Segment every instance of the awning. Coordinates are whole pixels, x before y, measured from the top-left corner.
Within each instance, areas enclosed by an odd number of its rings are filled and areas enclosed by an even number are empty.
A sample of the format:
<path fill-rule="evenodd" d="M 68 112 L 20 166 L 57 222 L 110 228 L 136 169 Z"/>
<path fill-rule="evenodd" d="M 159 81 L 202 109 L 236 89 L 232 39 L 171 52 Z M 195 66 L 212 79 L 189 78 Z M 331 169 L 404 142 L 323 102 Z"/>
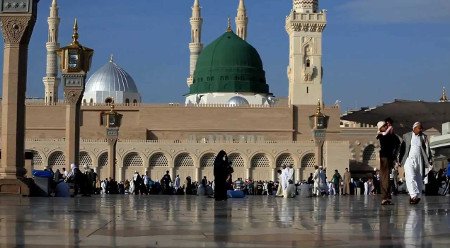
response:
<path fill-rule="evenodd" d="M 396 129 L 396 133 L 401 134 L 411 131 L 412 127 L 415 122 L 420 121 L 426 130 L 433 128 L 442 132 L 442 124 L 450 121 L 450 102 L 428 102 L 420 101 L 396 100 L 393 102 L 384 104 L 374 108 L 365 108 L 355 111 L 350 111 L 340 117 L 341 119 L 371 125 L 376 125 L 378 121 L 384 120 L 389 117 L 394 120 L 394 128 Z"/>

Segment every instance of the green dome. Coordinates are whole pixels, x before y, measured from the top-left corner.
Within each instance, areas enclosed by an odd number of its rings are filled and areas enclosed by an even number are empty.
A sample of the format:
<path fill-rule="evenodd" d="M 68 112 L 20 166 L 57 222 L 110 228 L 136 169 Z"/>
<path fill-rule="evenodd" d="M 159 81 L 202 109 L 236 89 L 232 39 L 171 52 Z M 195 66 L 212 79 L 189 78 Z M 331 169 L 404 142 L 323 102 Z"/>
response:
<path fill-rule="evenodd" d="M 197 61 L 193 83 L 190 87 L 190 94 L 209 93 L 215 92 L 226 93 L 232 93 L 236 92 L 245 93 L 269 93 L 269 87 L 266 83 L 265 73 L 263 67 L 261 59 L 256 49 L 232 32 L 227 32 L 221 36 L 205 48 L 201 53 Z"/>

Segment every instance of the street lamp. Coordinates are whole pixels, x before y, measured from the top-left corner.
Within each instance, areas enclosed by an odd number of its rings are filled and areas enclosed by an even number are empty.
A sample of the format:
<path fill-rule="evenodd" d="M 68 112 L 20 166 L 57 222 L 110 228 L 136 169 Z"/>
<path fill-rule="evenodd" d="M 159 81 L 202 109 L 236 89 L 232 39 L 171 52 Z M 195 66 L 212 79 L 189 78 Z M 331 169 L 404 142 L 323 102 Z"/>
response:
<path fill-rule="evenodd" d="M 110 106 L 110 111 L 102 114 L 102 123 L 106 128 L 106 134 L 108 142 L 108 167 L 109 165 L 108 173 L 108 177 L 115 179 L 116 157 L 116 147 L 118 139 L 119 132 L 119 128 L 121 124 L 122 115 L 116 112 L 114 102 Z"/>
<path fill-rule="evenodd" d="M 74 164 L 79 165 L 80 130 L 80 114 L 81 100 L 84 92 L 86 75 L 90 68 L 94 50 L 82 46 L 78 41 L 78 26 L 76 18 L 75 20 L 71 44 L 58 50 L 58 55 L 61 63 L 62 79 L 64 87 L 64 94 L 66 105 L 66 166 L 70 168 L 70 164 Z"/>
<path fill-rule="evenodd" d="M 326 138 L 326 131 L 328 124 L 329 117 L 322 113 L 321 102 L 319 98 L 318 102 L 317 109 L 315 114 L 309 117 L 310 121 L 310 125 L 312 129 L 314 139 L 316 147 L 317 147 L 317 162 L 319 166 L 323 166 L 323 148 L 324 142 Z"/>

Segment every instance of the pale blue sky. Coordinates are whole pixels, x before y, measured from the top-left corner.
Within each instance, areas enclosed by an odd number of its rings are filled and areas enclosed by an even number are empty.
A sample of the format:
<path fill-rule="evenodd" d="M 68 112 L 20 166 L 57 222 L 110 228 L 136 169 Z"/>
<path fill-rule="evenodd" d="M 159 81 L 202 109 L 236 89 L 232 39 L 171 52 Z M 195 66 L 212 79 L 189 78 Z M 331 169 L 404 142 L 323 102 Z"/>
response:
<path fill-rule="evenodd" d="M 450 87 L 450 0 L 321 0 L 320 7 L 328 10 L 328 25 L 324 33 L 324 99 L 327 104 L 332 104 L 337 100 L 342 101 L 342 109 L 376 105 L 395 99 L 428 100 L 433 101 L 439 98 L 442 86 Z M 90 75 L 109 60 L 109 54 L 114 54 L 117 63 L 133 76 L 145 102 L 165 103 L 172 102 L 184 102 L 183 96 L 188 90 L 186 83 L 189 67 L 189 54 L 188 45 L 190 32 L 189 19 L 193 0 L 59 0 L 61 21 L 60 30 L 60 42 L 63 47 L 70 42 L 73 20 L 76 16 L 79 21 L 81 43 L 96 50 Z M 288 62 L 288 38 L 284 28 L 284 21 L 292 6 L 292 0 L 245 0 L 250 20 L 248 42 L 258 50 L 262 58 L 271 92 L 278 96 L 286 96 L 288 89 L 286 70 Z M 27 97 L 43 97 L 42 77 L 45 73 L 45 44 L 47 37 L 47 18 L 51 0 L 40 0 L 38 18 L 30 44 L 29 55 Z M 227 17 L 236 15 L 238 0 L 200 0 L 204 17 L 203 40 L 206 46 L 225 31 Z"/>

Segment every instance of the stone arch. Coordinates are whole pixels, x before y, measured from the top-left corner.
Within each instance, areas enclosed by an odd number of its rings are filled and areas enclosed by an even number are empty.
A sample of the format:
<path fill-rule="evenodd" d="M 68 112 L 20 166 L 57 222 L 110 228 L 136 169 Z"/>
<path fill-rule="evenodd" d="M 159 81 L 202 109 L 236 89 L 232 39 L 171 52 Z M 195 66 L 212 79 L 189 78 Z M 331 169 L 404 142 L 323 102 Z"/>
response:
<path fill-rule="evenodd" d="M 239 153 L 232 153 L 228 155 L 229 161 L 230 161 L 234 171 L 233 174 L 233 178 L 235 179 L 239 178 L 246 179 L 246 165 L 244 157 Z"/>
<path fill-rule="evenodd" d="M 169 166 L 169 161 L 167 156 L 162 152 L 157 152 L 153 154 L 152 154 L 149 159 L 149 163 L 150 171 L 149 169 L 150 177 L 154 180 L 158 180 L 162 178 L 167 170 Z"/>
<path fill-rule="evenodd" d="M 34 169 L 38 168 L 42 168 L 44 167 L 44 163 L 43 158 L 38 151 L 34 150 L 31 150 L 31 151 L 33 155 L 32 164 L 32 168 Z"/>
<path fill-rule="evenodd" d="M 305 155 L 304 155 L 301 160 L 301 167 L 304 168 L 313 167 L 317 165 L 316 162 L 316 158 L 314 153 L 309 153 Z"/>
<path fill-rule="evenodd" d="M 188 153 L 184 152 L 179 154 L 175 157 L 174 164 L 175 171 L 174 169 L 175 175 L 173 176 L 179 175 L 181 179 L 184 179 L 189 176 L 192 178 L 195 178 L 195 171 L 194 160 L 192 156 Z"/>
<path fill-rule="evenodd" d="M 129 180 L 133 178 L 133 175 L 136 170 L 140 175 L 144 172 L 143 169 L 143 160 L 139 153 L 135 152 L 130 152 L 124 156 L 123 163 L 123 172 L 125 177 L 122 179 L 124 180 L 128 179 Z"/>
<path fill-rule="evenodd" d="M 108 177 L 108 152 L 103 152 L 98 158 L 98 166 L 97 171 L 99 178 L 100 179 L 102 180 Z"/>
<path fill-rule="evenodd" d="M 201 173 L 200 178 L 199 180 L 206 176 L 208 180 L 212 180 L 212 179 L 214 176 L 213 170 L 215 158 L 216 158 L 216 154 L 211 152 L 203 155 L 200 160 L 200 169 Z"/>
<path fill-rule="evenodd" d="M 85 151 L 81 151 L 79 154 L 79 168 L 92 168 L 93 166 L 93 162 L 91 156 Z"/>
<path fill-rule="evenodd" d="M 52 168 L 55 172 L 57 168 L 58 169 L 62 172 L 62 168 L 65 167 L 65 156 L 63 152 L 61 151 L 56 151 L 51 154 L 50 155 L 48 161 L 48 166 Z M 65 168 L 68 170 L 70 170 L 70 168 Z"/>
<path fill-rule="evenodd" d="M 270 160 L 268 155 L 264 153 L 258 153 L 252 157 L 250 165 L 251 169 L 251 179 L 256 180 L 271 180 L 273 174 L 273 170 L 271 166 Z"/>
<path fill-rule="evenodd" d="M 295 161 L 293 155 L 289 153 L 284 153 L 280 155 L 279 155 L 276 160 L 276 168 L 278 168 L 282 166 L 282 165 L 286 165 L 287 166 L 291 164 L 295 166 Z"/>
<path fill-rule="evenodd" d="M 376 153 L 376 148 L 373 144 L 369 144 L 364 148 L 362 156 L 362 160 L 363 164 L 368 165 L 372 165 L 374 161 L 376 161 L 377 158 Z"/>

